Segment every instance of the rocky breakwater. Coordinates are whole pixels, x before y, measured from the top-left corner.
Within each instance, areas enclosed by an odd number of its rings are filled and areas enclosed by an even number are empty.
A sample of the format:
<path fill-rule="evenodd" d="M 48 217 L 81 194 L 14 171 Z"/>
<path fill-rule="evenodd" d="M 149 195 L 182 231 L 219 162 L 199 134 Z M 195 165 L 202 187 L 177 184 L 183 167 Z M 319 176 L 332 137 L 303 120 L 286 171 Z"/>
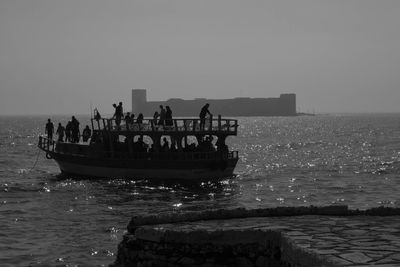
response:
<path fill-rule="evenodd" d="M 161 216 L 133 217 L 128 226 L 128 232 L 119 245 L 117 258 L 113 266 L 117 267 L 134 266 L 301 266 L 307 267 L 319 266 L 376 266 L 387 267 L 400 266 L 400 209 L 380 207 L 362 211 L 358 210 L 350 210 L 345 206 L 311 207 L 283 207 L 251 210 L 239 209 L 181 213 Z"/>

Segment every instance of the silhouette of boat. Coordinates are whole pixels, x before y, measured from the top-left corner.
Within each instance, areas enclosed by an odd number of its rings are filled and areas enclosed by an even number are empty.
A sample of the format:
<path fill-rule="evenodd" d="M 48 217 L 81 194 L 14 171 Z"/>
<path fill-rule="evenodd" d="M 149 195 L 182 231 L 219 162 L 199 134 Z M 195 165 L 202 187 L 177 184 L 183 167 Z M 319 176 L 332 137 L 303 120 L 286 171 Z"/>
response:
<path fill-rule="evenodd" d="M 39 137 L 38 147 L 46 153 L 46 158 L 55 160 L 59 166 L 61 173 L 75 176 L 96 177 L 146 179 L 204 179 L 220 178 L 232 176 L 238 160 L 238 151 L 230 151 L 225 143 L 227 136 L 237 135 L 237 120 L 231 119 L 223 119 L 219 115 L 217 119 L 208 119 L 204 126 L 200 127 L 200 120 L 194 118 L 174 119 L 171 126 L 158 125 L 151 119 L 144 119 L 142 123 L 127 123 L 123 121 L 121 125 L 117 125 L 115 119 L 91 119 L 92 137 L 88 143 L 74 143 L 53 141 L 43 136 Z M 191 149 L 187 139 L 197 141 L 199 147 L 204 144 L 203 140 L 213 136 L 216 141 L 216 150 L 214 144 L 205 150 Z M 151 149 L 137 150 L 135 139 L 144 138 L 153 144 Z M 175 148 L 171 151 L 161 151 L 161 143 L 164 137 L 169 139 Z"/>

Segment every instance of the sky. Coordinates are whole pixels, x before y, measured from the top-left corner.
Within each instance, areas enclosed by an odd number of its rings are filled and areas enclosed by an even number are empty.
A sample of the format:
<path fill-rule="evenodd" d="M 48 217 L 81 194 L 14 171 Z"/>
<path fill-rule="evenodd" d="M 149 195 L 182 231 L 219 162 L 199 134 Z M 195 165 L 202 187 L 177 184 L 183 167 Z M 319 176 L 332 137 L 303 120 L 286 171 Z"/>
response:
<path fill-rule="evenodd" d="M 322 113 L 353 112 L 400 112 L 400 0 L 228 0 L 68 0 L 0 0 L 0 115 L 51 114 L 90 114 L 90 106 L 98 108 L 102 114 L 113 113 L 112 103 L 123 101 L 126 111 L 131 105 L 131 88 L 146 88 L 149 101 L 165 100 L 171 98 L 191 99 L 195 98 L 278 97 L 282 93 L 296 93 L 298 111 Z"/>

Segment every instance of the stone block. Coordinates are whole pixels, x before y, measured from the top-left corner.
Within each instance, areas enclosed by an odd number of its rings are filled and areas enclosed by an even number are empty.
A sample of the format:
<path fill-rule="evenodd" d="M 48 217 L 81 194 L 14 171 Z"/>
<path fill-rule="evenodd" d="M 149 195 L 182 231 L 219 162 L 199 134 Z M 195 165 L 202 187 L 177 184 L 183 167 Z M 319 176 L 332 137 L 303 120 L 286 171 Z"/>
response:
<path fill-rule="evenodd" d="M 367 215 L 376 216 L 391 216 L 400 215 L 400 208 L 385 207 L 381 206 L 381 207 L 372 208 L 368 210 L 365 211 L 366 216 Z"/>
<path fill-rule="evenodd" d="M 132 220 L 131 229 L 135 229 L 136 238 L 125 237 L 119 246 L 118 257 L 121 263 L 131 255 L 145 249 L 144 258 L 152 258 L 152 262 L 157 261 L 146 253 L 158 256 L 167 255 L 165 266 L 186 265 L 197 257 L 213 259 L 212 266 L 216 264 L 228 265 L 233 264 L 232 259 L 239 258 L 245 258 L 257 266 L 269 259 L 268 264 L 274 266 L 296 265 L 309 267 L 324 266 L 368 265 L 373 264 L 388 265 L 399 263 L 400 259 L 396 256 L 389 258 L 400 250 L 400 217 L 393 216 L 392 218 L 362 215 L 367 213 L 380 212 L 391 214 L 395 211 L 384 208 L 380 208 L 374 211 L 349 211 L 346 206 L 334 206 L 332 207 L 283 207 L 252 210 L 238 209 L 166 214 L 159 216 L 149 216 Z M 198 266 L 208 262 L 200 261 L 195 261 L 194 265 Z M 275 251 L 279 251 L 279 257 L 274 258 Z M 137 226 L 141 224 L 153 224 L 153 226 Z M 318 216 L 310 214 L 324 214 Z M 173 259 L 179 262 L 170 261 Z"/>
<path fill-rule="evenodd" d="M 333 206 L 319 207 L 317 210 L 316 214 L 321 215 L 348 215 L 349 213 L 348 206 L 344 205 L 331 205 Z"/>
<path fill-rule="evenodd" d="M 354 264 L 350 261 L 348 261 L 342 258 L 336 256 L 332 256 L 332 255 L 327 258 L 328 262 L 332 263 L 334 267 L 335 266 L 348 266 Z"/>
<path fill-rule="evenodd" d="M 351 253 L 341 254 L 340 257 L 346 260 L 350 261 L 354 263 L 366 263 L 372 261 L 372 259 L 364 254 L 360 252 L 355 252 Z"/>
<path fill-rule="evenodd" d="M 319 255 L 332 255 L 337 254 L 340 252 L 334 249 L 322 249 L 314 248 L 316 249 L 312 249 L 310 250 Z"/>
<path fill-rule="evenodd" d="M 163 231 L 159 229 L 156 230 L 151 228 L 145 227 L 140 227 L 135 230 L 135 237 L 138 239 L 155 242 L 161 242 L 164 238 L 164 231 Z"/>
<path fill-rule="evenodd" d="M 360 236 L 364 236 L 368 233 L 367 232 L 366 230 L 355 229 L 351 229 L 353 230 L 345 230 L 341 232 L 346 235 Z"/>

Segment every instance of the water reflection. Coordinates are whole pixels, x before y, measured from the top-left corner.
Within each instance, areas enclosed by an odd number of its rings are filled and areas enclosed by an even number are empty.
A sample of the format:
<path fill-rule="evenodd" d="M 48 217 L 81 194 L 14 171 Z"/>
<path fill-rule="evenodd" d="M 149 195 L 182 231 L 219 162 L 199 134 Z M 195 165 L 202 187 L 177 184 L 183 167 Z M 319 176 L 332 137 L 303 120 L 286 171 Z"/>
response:
<path fill-rule="evenodd" d="M 220 208 L 238 206 L 237 200 L 237 196 L 239 192 L 238 182 L 235 176 L 228 179 L 218 180 L 195 180 L 191 181 L 181 180 L 150 180 L 144 179 L 140 180 L 124 179 L 84 179 L 62 175 L 58 175 L 55 187 L 74 187 L 74 190 L 78 189 L 88 195 L 92 196 L 98 204 L 107 205 L 109 210 L 120 210 L 121 206 L 124 209 L 130 206 L 134 208 L 136 214 L 148 214 L 172 211 L 195 210 L 201 210 L 209 208 Z"/>

